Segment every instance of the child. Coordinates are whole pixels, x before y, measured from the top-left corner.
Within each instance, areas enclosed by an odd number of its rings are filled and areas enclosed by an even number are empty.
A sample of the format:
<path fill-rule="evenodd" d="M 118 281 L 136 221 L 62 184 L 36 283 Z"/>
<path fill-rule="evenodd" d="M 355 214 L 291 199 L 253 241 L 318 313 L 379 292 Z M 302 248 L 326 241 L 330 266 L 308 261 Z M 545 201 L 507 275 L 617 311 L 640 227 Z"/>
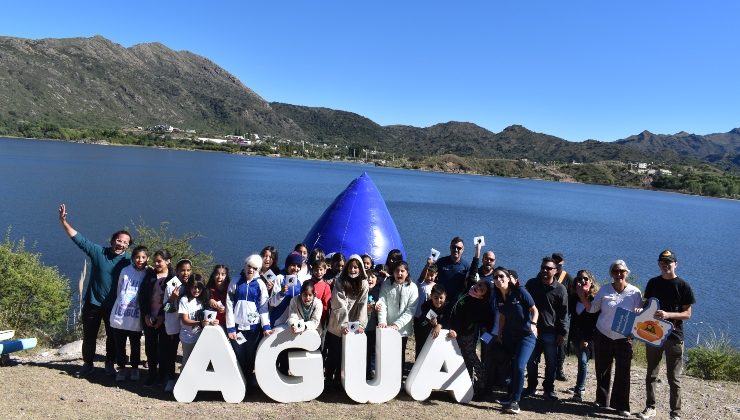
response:
<path fill-rule="evenodd" d="M 218 324 L 225 328 L 225 305 L 227 294 L 227 290 L 231 280 L 228 267 L 224 265 L 216 265 L 211 274 L 207 286 L 210 296 L 209 303 L 209 307 L 213 310 L 217 312 L 216 319 L 218 320 Z"/>
<path fill-rule="evenodd" d="M 286 257 L 284 275 L 277 276 L 275 282 L 281 289 L 272 295 L 269 301 L 269 316 L 272 327 L 286 323 L 289 314 L 287 310 L 292 298 L 300 294 L 302 282 L 299 275 L 304 259 L 299 252 L 293 252 Z"/>
<path fill-rule="evenodd" d="M 480 328 L 489 329 L 492 321 L 491 307 L 489 300 L 491 289 L 490 284 L 484 280 L 476 283 L 469 289 L 468 293 L 460 297 L 453 307 L 450 318 L 450 328 L 448 337 L 457 339 L 465 363 L 474 385 L 475 398 L 479 399 L 485 387 L 486 374 L 484 366 L 476 353 L 476 347 Z"/>
<path fill-rule="evenodd" d="M 429 333 L 427 329 L 417 331 L 423 322 L 427 326 L 429 321 L 426 317 L 428 310 L 423 312 L 422 307 L 430 298 L 432 289 L 436 284 L 437 266 L 432 262 L 426 266 L 426 270 L 421 271 L 424 278 L 418 278 L 419 298 L 414 318 L 415 353 L 418 356 L 424 344 Z"/>
<path fill-rule="evenodd" d="M 333 289 L 335 279 L 340 275 L 344 268 L 346 261 L 344 256 L 341 252 L 337 252 L 332 255 L 330 262 L 330 268 L 327 272 L 325 276 L 326 281 Z"/>
<path fill-rule="evenodd" d="M 431 290 L 430 299 L 425 302 L 421 305 L 421 316 L 415 319 L 415 325 L 414 332 L 416 343 L 416 357 L 418 358 L 421 351 L 430 334 L 435 338 L 439 335 L 441 329 L 448 327 L 450 307 L 447 303 L 446 298 L 446 292 L 443 284 L 435 284 Z M 430 311 L 434 312 L 430 317 Z"/>
<path fill-rule="evenodd" d="M 302 279 L 310 277 L 310 268 L 307 263 L 308 253 L 308 249 L 306 245 L 302 243 L 295 244 L 294 251 L 301 255 L 303 259 L 298 274 Z"/>
<path fill-rule="evenodd" d="M 362 262 L 358 255 L 352 255 L 344 266 L 342 271 L 334 283 L 331 302 L 331 310 L 325 342 L 327 349 L 327 360 L 325 372 L 327 381 L 335 386 L 339 385 L 342 357 L 342 336 L 350 333 L 349 322 L 358 322 L 359 326 L 355 333 L 363 333 L 367 323 L 368 281 Z"/>
<path fill-rule="evenodd" d="M 292 334 L 299 334 L 307 330 L 316 330 L 320 335 L 321 331 L 320 321 L 323 313 L 322 302 L 316 296 L 314 283 L 309 281 L 302 284 L 300 295 L 295 297 L 291 300 L 289 310 L 288 323 L 291 327 Z M 298 321 L 302 321 L 303 329 L 296 328 L 295 325 Z"/>
<path fill-rule="evenodd" d="M 189 357 L 204 326 L 209 325 L 219 325 L 218 320 L 209 321 L 204 319 L 203 310 L 207 307 L 209 300 L 209 292 L 204 283 L 200 274 L 194 274 L 190 282 L 188 283 L 185 295 L 180 299 L 178 312 L 181 320 L 180 340 L 182 344 L 183 351 L 182 364 L 184 368 Z"/>
<path fill-rule="evenodd" d="M 260 280 L 260 273 L 262 258 L 258 255 L 251 255 L 245 259 L 244 268 L 238 279 L 229 285 L 226 303 L 226 314 L 227 334 L 244 376 L 248 392 L 255 390 L 257 386 L 254 369 L 257 348 L 261 335 L 268 336 L 272 333 L 268 313 L 268 292 L 264 282 Z"/>
<path fill-rule="evenodd" d="M 377 311 L 379 307 L 377 302 L 380 296 L 381 284 L 378 280 L 378 276 L 376 272 L 372 271 L 367 271 L 369 288 L 367 309 L 368 313 L 368 323 L 365 331 L 367 338 L 367 361 L 366 366 L 368 379 L 374 378 L 375 364 L 376 355 L 375 351 L 376 347 L 376 327 L 378 323 L 378 316 Z"/>
<path fill-rule="evenodd" d="M 324 279 L 327 267 L 326 262 L 322 260 L 314 262 L 312 269 L 312 276 L 311 281 L 314 286 L 315 294 L 316 298 L 320 300 L 322 304 L 322 312 L 319 330 L 323 330 L 326 326 L 326 322 L 329 314 L 329 306 L 332 294 L 331 289 Z"/>
<path fill-rule="evenodd" d="M 419 294 L 417 286 L 411 281 L 408 270 L 408 264 L 404 261 L 400 261 L 394 264 L 393 277 L 385 280 L 382 284 L 380 294 L 378 301 L 379 308 L 378 313 L 378 328 L 390 328 L 398 330 L 402 337 L 402 367 L 405 366 L 405 351 L 408 338 L 413 332 L 413 315 L 416 310 Z"/>
<path fill-rule="evenodd" d="M 369 273 L 369 270 L 373 269 L 374 261 L 372 257 L 368 254 L 363 254 L 361 257 L 365 271 Z"/>
<path fill-rule="evenodd" d="M 167 380 L 165 387 L 165 392 L 172 392 L 175 385 L 175 367 L 181 323 L 178 313 L 178 305 L 180 296 L 184 294 L 181 286 L 187 284 L 192 273 L 192 262 L 188 259 L 182 259 L 177 262 L 176 268 L 177 276 L 168 281 L 165 288 L 164 299 L 164 303 L 165 318 L 164 323 L 167 336 L 165 345 L 164 358 L 160 361 L 160 365 L 166 374 Z"/>
<path fill-rule="evenodd" d="M 126 339 L 130 342 L 131 354 L 131 381 L 139 381 L 139 375 L 141 324 L 140 310 L 138 302 L 139 289 L 145 277 L 150 270 L 146 265 L 149 254 L 148 249 L 143 246 L 137 246 L 132 253 L 131 264 L 122 269 L 118 279 L 117 298 L 113 306 L 110 318 L 110 324 L 115 334 L 116 354 L 116 360 L 118 367 L 116 382 L 126 381 Z"/>
<path fill-rule="evenodd" d="M 167 378 L 163 368 L 163 364 L 168 336 L 164 326 L 164 314 L 163 303 L 166 285 L 175 275 L 175 271 L 171 266 L 171 255 L 167 249 L 160 249 L 153 254 L 154 270 L 147 275 L 139 289 L 139 302 L 145 339 L 145 349 L 147 357 L 148 374 L 144 386 L 151 386 L 158 382 L 163 385 Z"/>

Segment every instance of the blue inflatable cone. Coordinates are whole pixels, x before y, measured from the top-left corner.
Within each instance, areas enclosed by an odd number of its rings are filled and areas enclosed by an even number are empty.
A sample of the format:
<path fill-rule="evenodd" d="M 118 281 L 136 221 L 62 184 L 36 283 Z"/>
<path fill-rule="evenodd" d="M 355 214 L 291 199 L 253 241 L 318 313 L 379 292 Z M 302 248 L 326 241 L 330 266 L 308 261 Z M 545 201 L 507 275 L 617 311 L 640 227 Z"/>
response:
<path fill-rule="evenodd" d="M 351 182 L 343 192 L 338 195 L 334 201 L 324 212 L 307 235 L 304 242 L 311 249 L 318 247 L 324 250 L 326 254 L 340 252 L 348 257 L 352 254 L 362 255 L 366 253 L 372 257 L 376 264 L 384 264 L 389 250 L 398 249 L 406 256 L 398 231 L 381 195 L 377 188 L 366 172 L 359 177 Z"/>

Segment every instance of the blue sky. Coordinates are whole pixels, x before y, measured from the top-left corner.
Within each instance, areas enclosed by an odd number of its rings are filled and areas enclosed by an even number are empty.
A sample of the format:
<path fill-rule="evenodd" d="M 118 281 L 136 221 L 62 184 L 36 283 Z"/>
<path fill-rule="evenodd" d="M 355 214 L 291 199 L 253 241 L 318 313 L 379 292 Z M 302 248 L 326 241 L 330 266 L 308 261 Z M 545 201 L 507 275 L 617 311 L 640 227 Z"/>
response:
<path fill-rule="evenodd" d="M 0 35 L 30 38 L 103 36 L 126 47 L 139 43 L 160 42 L 173 49 L 193 51 L 219 64 L 267 100 L 353 111 L 382 124 L 408 124 L 422 127 L 449 121 L 470 121 L 497 133 L 512 123 L 574 141 L 593 139 L 611 141 L 647 130 L 668 135 L 681 131 L 704 134 L 728 131 L 740 125 L 740 33 L 736 30 L 740 3 L 732 1 L 526 1 L 322 1 L 27 1 L 5 0 L 0 18 Z"/>

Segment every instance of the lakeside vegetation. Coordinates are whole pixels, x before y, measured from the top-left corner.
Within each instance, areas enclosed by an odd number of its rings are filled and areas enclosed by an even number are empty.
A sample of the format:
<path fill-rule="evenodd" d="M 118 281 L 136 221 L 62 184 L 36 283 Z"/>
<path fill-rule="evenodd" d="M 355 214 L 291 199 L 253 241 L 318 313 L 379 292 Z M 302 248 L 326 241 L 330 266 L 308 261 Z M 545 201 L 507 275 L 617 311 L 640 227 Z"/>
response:
<path fill-rule="evenodd" d="M 313 159 L 354 161 L 399 168 L 520 178 L 525 178 L 670 191 L 688 194 L 735 199 L 740 198 L 740 175 L 723 171 L 708 164 L 692 165 L 674 163 L 665 166 L 668 172 L 652 173 L 636 171 L 632 163 L 612 160 L 585 163 L 552 161 L 540 162 L 527 159 L 481 158 L 448 154 L 433 156 L 407 155 L 375 149 L 371 151 L 360 144 L 330 145 L 276 138 L 270 138 L 250 144 L 224 143 L 220 144 L 196 141 L 193 135 L 177 134 L 138 130 L 126 130 L 114 128 L 71 128 L 52 123 L 40 123 L 0 121 L 0 136 L 12 136 L 43 139 L 51 139 L 177 149 L 200 150 Z"/>

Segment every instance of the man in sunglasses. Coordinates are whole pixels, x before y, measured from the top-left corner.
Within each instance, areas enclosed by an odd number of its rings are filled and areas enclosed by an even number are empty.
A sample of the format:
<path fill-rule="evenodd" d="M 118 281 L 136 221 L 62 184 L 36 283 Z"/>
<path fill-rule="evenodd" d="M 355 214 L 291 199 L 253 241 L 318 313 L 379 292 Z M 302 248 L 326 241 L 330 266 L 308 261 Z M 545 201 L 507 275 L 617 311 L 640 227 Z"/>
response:
<path fill-rule="evenodd" d="M 120 271 L 131 263 L 127 251 L 132 242 L 131 234 L 124 230 L 113 233 L 110 239 L 110 246 L 103 247 L 87 239 L 69 224 L 67 220 L 67 209 L 65 204 L 61 204 L 59 208 L 59 220 L 65 232 L 80 249 L 90 258 L 91 266 L 88 286 L 83 299 L 84 303 L 82 310 L 83 338 L 82 349 L 83 365 L 80 371 L 76 372 L 75 376 L 82 377 L 92 374 L 98 331 L 103 320 L 106 333 L 106 354 L 105 371 L 110 376 L 117 374 L 114 368 L 115 354 L 114 336 L 110 324 L 110 316 L 117 292 L 116 287 Z"/>
<path fill-rule="evenodd" d="M 447 299 L 453 306 L 462 293 L 467 292 L 471 284 L 468 280 L 469 263 L 462 258 L 464 247 L 463 240 L 459 237 L 454 237 L 450 243 L 450 256 L 440 257 L 436 264 L 438 269 L 437 282 L 443 285 L 447 293 Z"/>
<path fill-rule="evenodd" d="M 557 347 L 563 343 L 568 333 L 566 319 L 568 304 L 568 293 L 564 286 L 556 280 L 557 264 L 553 258 L 548 256 L 543 258 L 538 276 L 529 280 L 525 287 L 532 297 L 539 312 L 537 324 L 538 335 L 536 344 L 527 366 L 527 375 L 528 385 L 521 396 L 529 396 L 534 395 L 538 381 L 538 366 L 542 352 L 545 356 L 545 377 L 543 383 L 544 395 L 547 400 L 558 400 L 554 385 L 557 366 Z"/>

